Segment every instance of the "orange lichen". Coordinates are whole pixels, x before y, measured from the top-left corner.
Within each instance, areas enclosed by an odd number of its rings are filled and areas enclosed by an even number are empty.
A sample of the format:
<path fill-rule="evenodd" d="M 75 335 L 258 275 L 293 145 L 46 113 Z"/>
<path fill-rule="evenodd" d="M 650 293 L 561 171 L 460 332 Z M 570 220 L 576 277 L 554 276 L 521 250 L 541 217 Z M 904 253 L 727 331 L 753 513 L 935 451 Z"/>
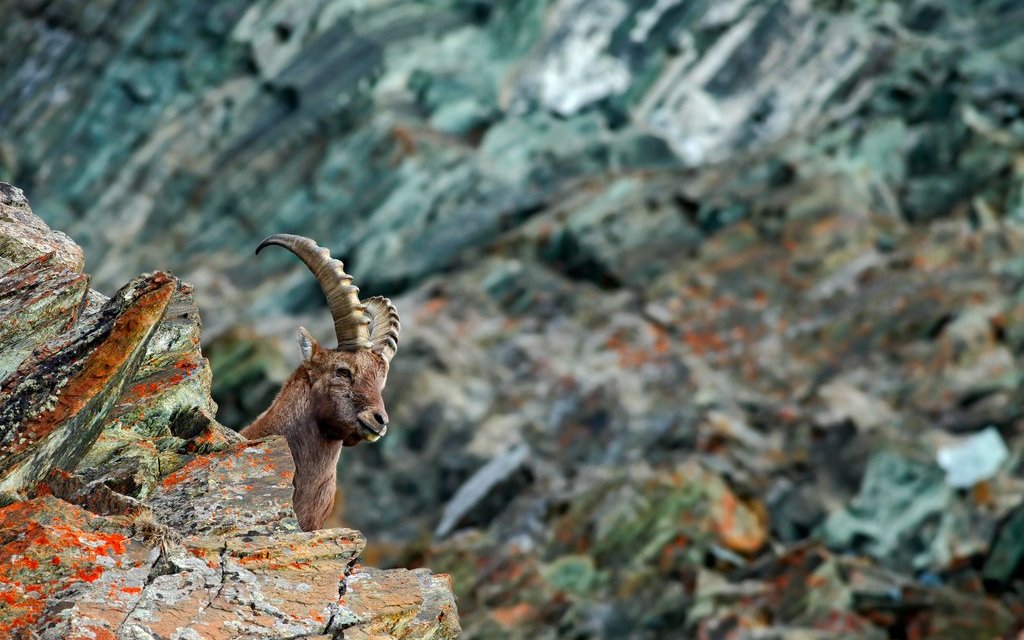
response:
<path fill-rule="evenodd" d="M 242 564 L 247 564 L 257 562 L 263 562 L 271 558 L 271 551 L 264 549 L 237 559 Z"/>
<path fill-rule="evenodd" d="M 98 394 L 108 387 L 109 381 L 128 361 L 136 351 L 138 346 L 155 323 L 159 321 L 174 291 L 173 280 L 165 274 L 157 273 L 151 277 L 148 291 L 139 296 L 115 321 L 106 340 L 87 356 L 79 371 L 67 381 L 53 408 L 26 420 L 24 430 L 27 446 L 43 437 L 72 416 L 76 415 Z"/>
<path fill-rule="evenodd" d="M 491 611 L 491 615 L 496 622 L 504 628 L 508 629 L 516 627 L 536 617 L 536 608 L 527 603 L 520 603 L 507 607 L 497 608 Z"/>
<path fill-rule="evenodd" d="M 609 337 L 605 344 L 610 349 L 618 353 L 620 366 L 628 368 L 632 368 L 654 361 L 657 353 L 629 344 L 620 333 L 616 333 Z"/>
<path fill-rule="evenodd" d="M 127 547 L 127 538 L 120 534 L 95 531 L 95 516 L 76 508 L 55 508 L 57 502 L 52 498 L 38 498 L 33 500 L 13 504 L 0 510 L 0 518 L 7 542 L 0 547 L 0 598 L 6 605 L 0 625 L 0 637 L 5 637 L 6 633 L 32 624 L 38 620 L 46 604 L 46 598 L 39 596 L 60 591 L 76 582 L 97 580 L 105 570 L 96 561 L 101 556 L 124 553 Z"/>
<path fill-rule="evenodd" d="M 985 506 L 992 506 L 995 504 L 995 500 L 991 484 L 989 481 L 982 481 L 975 484 L 971 490 L 971 496 L 977 504 Z"/>
<path fill-rule="evenodd" d="M 161 485 L 167 489 L 183 481 L 196 470 L 204 468 L 208 466 L 214 461 L 214 456 L 198 456 L 192 460 L 182 468 L 170 474 L 163 479 Z"/>
<path fill-rule="evenodd" d="M 763 547 L 767 539 L 767 529 L 763 524 L 761 515 L 757 510 L 742 502 L 727 488 L 722 494 L 718 502 L 713 506 L 712 513 L 715 529 L 720 539 L 725 546 L 735 551 L 743 553 L 754 553 Z"/>
<path fill-rule="evenodd" d="M 143 396 L 156 395 L 160 390 L 162 385 L 155 382 L 142 382 L 136 384 L 131 387 L 130 392 L 132 395 L 141 397 Z"/>
<path fill-rule="evenodd" d="M 74 574 L 79 580 L 92 583 L 103 574 L 104 569 L 100 566 L 87 567 L 89 568 L 80 569 Z"/>
<path fill-rule="evenodd" d="M 213 444 L 219 439 L 212 429 L 207 429 L 191 440 L 195 444 Z"/>
<path fill-rule="evenodd" d="M 698 355 L 710 351 L 721 351 L 726 347 L 726 343 L 714 332 L 701 333 L 697 332 L 686 332 L 684 336 L 684 340 L 689 347 Z"/>
<path fill-rule="evenodd" d="M 36 570 L 39 566 L 39 562 L 33 558 L 28 557 L 26 558 L 21 558 L 15 565 L 23 568 L 27 568 L 31 570 Z"/>

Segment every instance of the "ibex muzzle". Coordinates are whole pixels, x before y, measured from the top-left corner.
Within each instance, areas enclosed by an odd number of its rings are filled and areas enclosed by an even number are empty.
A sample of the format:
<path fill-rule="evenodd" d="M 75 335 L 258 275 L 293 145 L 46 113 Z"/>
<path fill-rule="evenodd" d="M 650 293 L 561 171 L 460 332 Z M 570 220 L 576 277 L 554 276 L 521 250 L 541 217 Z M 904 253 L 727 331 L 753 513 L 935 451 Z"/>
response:
<path fill-rule="evenodd" d="M 363 411 L 358 414 L 357 419 L 360 426 L 364 429 L 365 438 L 370 441 L 375 441 L 386 434 L 389 421 L 387 414 L 382 405 L 379 409 L 368 409 Z"/>

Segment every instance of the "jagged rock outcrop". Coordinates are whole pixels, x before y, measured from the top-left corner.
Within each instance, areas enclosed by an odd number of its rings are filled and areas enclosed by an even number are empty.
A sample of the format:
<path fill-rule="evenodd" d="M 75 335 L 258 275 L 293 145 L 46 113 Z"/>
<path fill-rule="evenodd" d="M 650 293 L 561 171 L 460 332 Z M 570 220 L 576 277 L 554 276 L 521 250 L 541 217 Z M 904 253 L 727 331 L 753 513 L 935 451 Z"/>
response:
<path fill-rule="evenodd" d="M 213 420 L 209 368 L 199 349 L 200 325 L 190 286 L 161 271 L 135 278 L 108 299 L 89 289 L 80 249 L 64 235 L 51 231 L 33 215 L 19 190 L 0 182 L 0 319 L 0 504 L 0 634 L 4 637 L 57 639 L 134 638 L 452 638 L 460 630 L 449 578 L 424 569 L 379 571 L 357 564 L 366 539 L 349 528 L 301 533 L 291 507 L 293 462 L 283 438 L 249 442 Z"/>

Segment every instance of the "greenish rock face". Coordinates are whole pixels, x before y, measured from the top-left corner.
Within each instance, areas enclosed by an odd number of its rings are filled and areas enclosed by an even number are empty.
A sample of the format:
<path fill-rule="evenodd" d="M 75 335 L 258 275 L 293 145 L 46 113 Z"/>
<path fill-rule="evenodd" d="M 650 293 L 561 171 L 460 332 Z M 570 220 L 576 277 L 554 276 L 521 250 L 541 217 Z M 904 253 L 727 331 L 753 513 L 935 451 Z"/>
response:
<path fill-rule="evenodd" d="M 548 581 L 555 589 L 585 596 L 597 585 L 599 578 L 595 571 L 593 559 L 588 556 L 580 555 L 561 557 L 549 565 L 546 572 Z"/>
<path fill-rule="evenodd" d="M 968 5 L 935 0 L 831 6 L 826 3 L 531 0 L 508 2 L 244 2 L 233 0 L 199 8 L 187 2 L 143 3 L 114 2 L 70 12 L 18 2 L 6 13 L 2 40 L 18 52 L 0 73 L 4 140 L 0 148 L 0 176 L 23 185 L 47 220 L 73 233 L 97 262 L 96 285 L 110 293 L 122 274 L 160 266 L 197 281 L 216 276 L 260 297 L 280 286 L 284 262 L 255 266 L 242 259 L 265 234 L 299 228 L 351 259 L 354 273 L 369 290 L 400 290 L 446 270 L 590 180 L 600 185 L 575 194 L 573 210 L 599 206 L 613 176 L 639 172 L 640 189 L 654 170 L 717 172 L 709 166 L 754 164 L 715 188 L 689 192 L 686 178 L 675 185 L 723 225 L 753 214 L 779 183 L 742 184 L 767 160 L 783 162 L 791 180 L 832 176 L 849 183 L 854 206 L 918 220 L 941 217 L 981 196 L 990 208 L 1011 213 L 1020 207 L 1012 153 L 1023 136 L 1010 86 L 1022 49 L 1012 8 L 994 0 Z M 212 289 L 199 294 L 215 335 L 259 307 Z"/>
<path fill-rule="evenodd" d="M 903 567 L 919 570 L 939 568 L 949 562 L 949 529 L 952 519 L 949 511 L 953 504 L 953 491 L 945 485 L 943 473 L 938 467 L 912 462 L 889 452 L 876 454 L 868 464 L 860 491 L 844 511 L 834 513 L 824 524 L 823 537 L 827 543 L 838 548 L 853 548 Z"/>

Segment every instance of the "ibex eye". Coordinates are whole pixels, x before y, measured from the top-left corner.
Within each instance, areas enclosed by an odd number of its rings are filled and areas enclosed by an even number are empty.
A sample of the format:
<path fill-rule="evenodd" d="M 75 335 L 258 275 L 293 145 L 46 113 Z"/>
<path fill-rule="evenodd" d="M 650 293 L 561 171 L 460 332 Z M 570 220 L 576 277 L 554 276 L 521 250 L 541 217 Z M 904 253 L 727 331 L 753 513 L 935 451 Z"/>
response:
<path fill-rule="evenodd" d="M 352 378 L 352 374 L 350 370 L 346 368 L 338 368 L 336 371 L 336 375 L 343 378 L 350 379 Z"/>

